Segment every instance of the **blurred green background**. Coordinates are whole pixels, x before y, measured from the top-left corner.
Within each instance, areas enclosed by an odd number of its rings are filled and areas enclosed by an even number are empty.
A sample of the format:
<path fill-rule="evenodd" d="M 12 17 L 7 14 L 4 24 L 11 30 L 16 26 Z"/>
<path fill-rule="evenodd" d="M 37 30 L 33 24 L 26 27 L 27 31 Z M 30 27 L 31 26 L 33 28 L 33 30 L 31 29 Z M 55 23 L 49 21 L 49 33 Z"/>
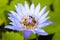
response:
<path fill-rule="evenodd" d="M 53 24 L 48 26 L 44 28 L 43 29 L 47 31 L 49 34 L 50 36 L 50 34 L 54 34 L 54 35 L 51 40 L 60 40 L 60 0 L 0 0 L 0 28 L 5 27 L 1 25 L 5 24 L 3 25 L 8 25 L 9 24 L 9 20 L 7 15 L 11 10 L 15 10 L 15 7 L 14 6 L 18 4 L 16 3 L 22 3 L 20 4 L 24 5 L 24 1 L 27 1 L 29 5 L 33 2 L 35 5 L 36 7 L 39 2 L 41 5 L 41 10 L 46 4 L 47 6 L 47 10 L 50 10 L 49 16 L 52 18 L 48 19 L 53 22 Z M 12 32 L 7 31 L 3 32 L 5 31 L 1 32 L 3 31 L 0 32 L 1 39 L 0 40 L 23 40 L 24 39 L 22 33 L 18 32 L 16 32 L 10 31 Z M 36 37 L 35 34 L 33 34 L 28 38 L 31 39 L 32 39 Z M 0 30 L 5 30 L 3 29 L 2 29 Z"/>

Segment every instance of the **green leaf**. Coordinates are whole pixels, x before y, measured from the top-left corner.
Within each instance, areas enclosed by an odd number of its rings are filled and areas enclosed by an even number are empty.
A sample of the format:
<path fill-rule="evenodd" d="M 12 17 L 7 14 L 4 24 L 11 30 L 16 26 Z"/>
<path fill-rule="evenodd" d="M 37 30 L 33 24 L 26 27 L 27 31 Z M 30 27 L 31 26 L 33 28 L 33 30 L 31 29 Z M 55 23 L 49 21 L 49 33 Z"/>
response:
<path fill-rule="evenodd" d="M 8 0 L 0 0 L 0 7 L 1 9 L 4 8 L 4 5 L 5 7 L 8 2 Z"/>
<path fill-rule="evenodd" d="M 9 11 L 14 10 L 15 10 L 15 5 L 17 5 L 19 3 L 24 4 L 24 0 L 12 0 L 10 3 L 10 5 L 7 5 L 6 9 L 7 7 L 7 11 L 11 12 Z"/>
<path fill-rule="evenodd" d="M 46 7 L 48 8 L 52 2 L 52 0 L 32 0 L 30 1 L 34 2 L 34 3 L 36 7 L 39 2 L 41 5 L 41 10 L 44 6 L 48 6 Z"/>
<path fill-rule="evenodd" d="M 0 22 L 1 21 L 2 20 L 5 24 L 6 25 L 9 23 L 8 16 L 7 12 L 8 14 L 11 10 L 15 10 L 15 7 L 14 6 L 18 4 L 16 3 L 20 3 L 23 4 L 24 2 L 23 1 L 25 0 L 12 0 L 10 3 L 10 5 L 8 5 L 8 0 L 0 0 L 0 20 L 1 18 Z M 1 22 L 0 23 L 1 25 L 2 23 Z M 4 2 L 3 3 L 3 1 L 4 1 Z"/>
<path fill-rule="evenodd" d="M 60 31 L 56 33 L 54 34 L 56 35 L 54 35 L 52 40 L 60 40 Z"/>
<path fill-rule="evenodd" d="M 3 22 L 0 18 L 0 25 L 4 24 L 3 23 Z"/>
<path fill-rule="evenodd" d="M 0 0 L 0 18 L 1 20 L 0 21 L 2 21 L 4 21 L 2 22 L 7 24 L 8 20 L 7 22 L 6 15 L 6 13 L 5 13 L 8 0 Z M 0 23 L 1 24 L 3 23 L 0 22 Z M 3 3 L 3 1 L 4 1 L 4 2 Z"/>
<path fill-rule="evenodd" d="M 10 32 L 6 32 L 2 34 L 2 40 L 23 40 L 23 35 L 22 34 L 17 32 L 18 33 Z"/>
<path fill-rule="evenodd" d="M 48 14 L 51 16 L 50 20 L 54 23 L 51 25 L 46 27 L 45 29 L 49 34 L 54 33 L 55 33 L 60 30 L 60 8 L 59 10 L 60 6 L 59 3 L 60 5 L 60 0 L 55 0 L 53 3 L 54 11 L 52 13 L 52 11 Z"/>

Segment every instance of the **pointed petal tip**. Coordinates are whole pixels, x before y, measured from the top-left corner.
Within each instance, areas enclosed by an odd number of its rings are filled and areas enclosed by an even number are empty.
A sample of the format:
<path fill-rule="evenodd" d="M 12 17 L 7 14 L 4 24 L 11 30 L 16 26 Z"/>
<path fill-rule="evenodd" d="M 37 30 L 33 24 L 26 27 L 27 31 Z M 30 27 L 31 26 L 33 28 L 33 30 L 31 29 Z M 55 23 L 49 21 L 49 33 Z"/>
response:
<path fill-rule="evenodd" d="M 46 18 L 49 19 L 51 17 L 49 16 Z"/>
<path fill-rule="evenodd" d="M 8 17 L 12 17 L 12 14 L 10 13 L 8 13 Z"/>
<path fill-rule="evenodd" d="M 12 10 L 9 12 L 13 13 L 15 11 Z"/>
<path fill-rule="evenodd" d="M 47 8 L 47 6 L 43 7 L 46 8 Z"/>
<path fill-rule="evenodd" d="M 40 11 L 40 3 L 38 3 L 37 8 L 39 8 Z"/>
<path fill-rule="evenodd" d="M 46 13 L 48 14 L 50 11 L 49 9 Z"/>
<path fill-rule="evenodd" d="M 7 26 L 3 27 L 6 28 L 7 28 Z"/>
<path fill-rule="evenodd" d="M 17 5 L 15 5 L 15 8 L 17 8 Z"/>
<path fill-rule="evenodd" d="M 40 35 L 48 35 L 48 33 L 43 30 L 38 28 L 38 29 L 35 30 L 36 33 Z"/>
<path fill-rule="evenodd" d="M 52 21 L 48 21 L 47 23 L 46 21 L 46 26 L 52 24 L 53 22 Z"/>
<path fill-rule="evenodd" d="M 50 24 L 54 23 L 50 21 L 49 24 Z"/>
<path fill-rule="evenodd" d="M 4 28 L 12 29 L 11 28 L 13 27 L 9 26 L 5 26 Z"/>
<path fill-rule="evenodd" d="M 30 4 L 33 5 L 34 5 L 34 3 Z"/>
<path fill-rule="evenodd" d="M 27 1 L 25 1 L 25 4 L 27 4 Z"/>
<path fill-rule="evenodd" d="M 40 3 L 37 4 L 40 6 Z"/>
<path fill-rule="evenodd" d="M 47 6 L 45 6 L 44 5 L 43 10 L 46 10 Z"/>
<path fill-rule="evenodd" d="M 15 11 L 11 10 L 10 12 L 13 14 L 13 13 L 17 13 Z"/>
<path fill-rule="evenodd" d="M 25 1 L 25 6 L 28 7 L 29 6 L 27 1 Z"/>
<path fill-rule="evenodd" d="M 31 5 L 33 4 L 34 6 L 34 2 L 32 2 Z"/>
<path fill-rule="evenodd" d="M 40 35 L 48 36 L 47 35 L 49 34 L 46 32 L 41 32 Z"/>
<path fill-rule="evenodd" d="M 41 34 L 42 35 L 48 36 L 47 35 L 49 34 L 46 32 Z"/>
<path fill-rule="evenodd" d="M 44 31 L 45 32 L 41 32 L 40 35 L 48 35 L 48 33 Z"/>

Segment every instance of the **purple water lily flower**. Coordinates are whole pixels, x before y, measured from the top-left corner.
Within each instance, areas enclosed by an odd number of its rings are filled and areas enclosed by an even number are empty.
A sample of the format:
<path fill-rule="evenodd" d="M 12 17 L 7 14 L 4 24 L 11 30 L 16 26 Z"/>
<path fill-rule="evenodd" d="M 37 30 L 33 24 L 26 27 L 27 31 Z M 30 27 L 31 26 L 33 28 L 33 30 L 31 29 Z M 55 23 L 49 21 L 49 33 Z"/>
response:
<path fill-rule="evenodd" d="M 12 14 L 9 13 L 8 15 L 10 16 L 8 17 L 11 21 L 10 24 L 12 24 L 4 27 L 6 28 L 19 31 L 23 31 L 24 33 L 24 38 L 28 38 L 32 33 L 37 34 L 43 35 L 47 35 L 49 34 L 42 29 L 42 28 L 50 24 L 52 24 L 52 22 L 50 21 L 46 21 L 51 17 L 47 17 L 47 16 L 49 12 L 50 11 L 44 12 L 46 11 L 46 7 L 48 6 L 43 7 L 42 11 L 41 9 L 40 11 L 40 3 L 35 7 L 33 2 L 29 8 L 29 6 L 27 2 L 26 1 L 24 7 L 23 5 L 18 3 L 17 7 L 15 4 L 16 12 L 12 11 L 11 12 Z"/>

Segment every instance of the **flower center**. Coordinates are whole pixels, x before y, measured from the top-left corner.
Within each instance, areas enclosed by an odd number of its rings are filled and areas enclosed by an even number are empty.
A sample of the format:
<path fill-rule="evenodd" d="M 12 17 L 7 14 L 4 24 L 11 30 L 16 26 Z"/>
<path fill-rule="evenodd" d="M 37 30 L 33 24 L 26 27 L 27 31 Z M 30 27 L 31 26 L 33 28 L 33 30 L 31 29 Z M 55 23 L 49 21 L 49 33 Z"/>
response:
<path fill-rule="evenodd" d="M 22 21 L 23 27 L 26 29 L 31 30 L 29 29 L 34 29 L 36 27 L 37 23 L 37 22 L 34 17 L 30 16 L 26 16 L 28 17 L 24 17 Z"/>

